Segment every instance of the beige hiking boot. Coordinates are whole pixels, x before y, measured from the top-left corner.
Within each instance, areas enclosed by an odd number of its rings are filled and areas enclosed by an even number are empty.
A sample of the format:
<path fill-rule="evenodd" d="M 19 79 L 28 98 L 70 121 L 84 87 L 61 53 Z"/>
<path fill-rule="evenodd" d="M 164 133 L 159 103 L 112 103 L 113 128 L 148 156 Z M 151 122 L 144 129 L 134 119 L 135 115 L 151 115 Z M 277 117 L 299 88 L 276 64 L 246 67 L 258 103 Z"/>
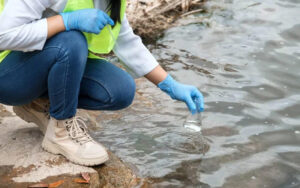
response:
<path fill-rule="evenodd" d="M 39 99 L 41 98 L 37 99 L 28 104 L 20 106 L 15 106 L 14 105 L 13 110 L 16 114 L 17 115 L 25 121 L 29 123 L 35 123 L 43 133 L 44 135 L 48 126 L 50 118 L 49 111 L 49 100 L 47 99 Z"/>
<path fill-rule="evenodd" d="M 86 128 L 85 122 L 78 116 L 69 119 L 63 120 L 57 120 L 51 117 L 49 123 L 42 145 L 43 148 L 47 151 L 54 154 L 61 154 L 74 163 L 86 166 L 90 166 L 97 165 L 101 164 L 105 162 L 109 159 L 108 154 L 106 150 L 103 146 L 92 139 L 89 135 Z"/>

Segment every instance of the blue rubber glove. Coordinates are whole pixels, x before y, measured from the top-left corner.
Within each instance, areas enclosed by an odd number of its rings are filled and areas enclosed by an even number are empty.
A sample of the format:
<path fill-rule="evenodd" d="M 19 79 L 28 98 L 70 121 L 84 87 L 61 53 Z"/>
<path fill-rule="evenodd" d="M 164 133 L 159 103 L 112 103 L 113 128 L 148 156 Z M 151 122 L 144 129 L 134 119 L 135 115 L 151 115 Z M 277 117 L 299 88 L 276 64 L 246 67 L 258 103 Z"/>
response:
<path fill-rule="evenodd" d="M 114 25 L 114 21 L 104 12 L 100 10 L 96 9 L 81 9 L 83 10 L 79 10 L 71 12 L 61 13 L 60 15 L 62 16 L 64 23 L 65 27 L 67 31 L 72 30 L 77 30 L 90 33 L 99 34 L 104 27 L 108 24 L 112 26 Z"/>
<path fill-rule="evenodd" d="M 191 113 L 194 114 L 197 112 L 201 112 L 204 111 L 204 101 L 203 96 L 199 90 L 196 87 L 179 83 L 173 79 L 169 74 L 166 79 L 158 84 L 158 86 L 161 90 L 165 92 L 173 99 L 174 99 L 185 102 L 187 105 Z"/>

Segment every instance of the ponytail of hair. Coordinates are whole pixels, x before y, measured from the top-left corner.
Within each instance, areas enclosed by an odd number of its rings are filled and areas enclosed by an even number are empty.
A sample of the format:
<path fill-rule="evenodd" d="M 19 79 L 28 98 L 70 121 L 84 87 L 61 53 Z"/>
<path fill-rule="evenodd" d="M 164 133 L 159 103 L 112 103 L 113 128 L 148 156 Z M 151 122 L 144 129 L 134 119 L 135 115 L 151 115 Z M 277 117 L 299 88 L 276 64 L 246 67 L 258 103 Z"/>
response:
<path fill-rule="evenodd" d="M 121 17 L 120 13 L 121 9 L 121 0 L 107 0 L 109 1 L 108 4 L 108 10 L 112 11 L 111 12 L 110 16 L 114 21 L 116 24 L 117 22 L 121 23 Z"/>

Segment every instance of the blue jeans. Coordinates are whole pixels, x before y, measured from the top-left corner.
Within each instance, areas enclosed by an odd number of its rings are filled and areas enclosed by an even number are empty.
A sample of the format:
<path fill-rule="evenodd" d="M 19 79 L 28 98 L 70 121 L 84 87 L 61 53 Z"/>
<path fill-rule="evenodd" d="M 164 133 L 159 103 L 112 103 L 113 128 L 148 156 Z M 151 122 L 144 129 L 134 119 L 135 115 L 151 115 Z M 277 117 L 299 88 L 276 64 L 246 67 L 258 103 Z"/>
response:
<path fill-rule="evenodd" d="M 56 119 L 60 120 L 73 117 L 76 113 L 76 109 L 80 108 L 92 110 L 119 110 L 127 107 L 132 103 L 135 92 L 135 83 L 133 78 L 126 72 L 114 65 L 104 60 L 87 59 L 88 52 L 87 43 L 85 38 L 80 32 L 74 31 L 60 33 L 48 40 L 42 51 L 26 52 L 28 53 L 14 51 L 7 56 L 0 65 L 0 103 L 13 106 L 26 104 L 37 98 L 44 96 L 48 96 L 50 101 L 50 115 Z"/>

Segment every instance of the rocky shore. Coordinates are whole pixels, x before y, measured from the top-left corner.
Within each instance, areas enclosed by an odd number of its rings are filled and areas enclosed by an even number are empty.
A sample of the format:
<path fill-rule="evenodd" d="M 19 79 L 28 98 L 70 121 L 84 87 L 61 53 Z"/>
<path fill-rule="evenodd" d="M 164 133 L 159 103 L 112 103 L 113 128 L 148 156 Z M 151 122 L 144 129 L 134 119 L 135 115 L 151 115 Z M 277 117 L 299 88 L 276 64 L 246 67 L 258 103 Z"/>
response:
<path fill-rule="evenodd" d="M 1 129 L 0 136 L 0 187 L 5 188 L 18 187 L 22 188 L 37 184 L 38 183 L 49 184 L 62 181 L 62 184 L 58 187 L 132 187 L 138 183 L 137 177 L 129 167 L 111 152 L 109 152 L 110 160 L 103 165 L 93 167 L 93 168 L 73 164 L 60 155 L 53 155 L 43 150 L 41 144 L 43 137 L 37 126 L 32 123 L 27 123 L 15 115 L 11 107 L 0 105 L 0 125 Z M 80 178 L 80 174 L 84 172 L 89 173 L 91 179 L 89 183 L 85 184 L 80 184 L 74 180 Z M 90 125 L 88 126 L 92 129 L 96 128 Z"/>

